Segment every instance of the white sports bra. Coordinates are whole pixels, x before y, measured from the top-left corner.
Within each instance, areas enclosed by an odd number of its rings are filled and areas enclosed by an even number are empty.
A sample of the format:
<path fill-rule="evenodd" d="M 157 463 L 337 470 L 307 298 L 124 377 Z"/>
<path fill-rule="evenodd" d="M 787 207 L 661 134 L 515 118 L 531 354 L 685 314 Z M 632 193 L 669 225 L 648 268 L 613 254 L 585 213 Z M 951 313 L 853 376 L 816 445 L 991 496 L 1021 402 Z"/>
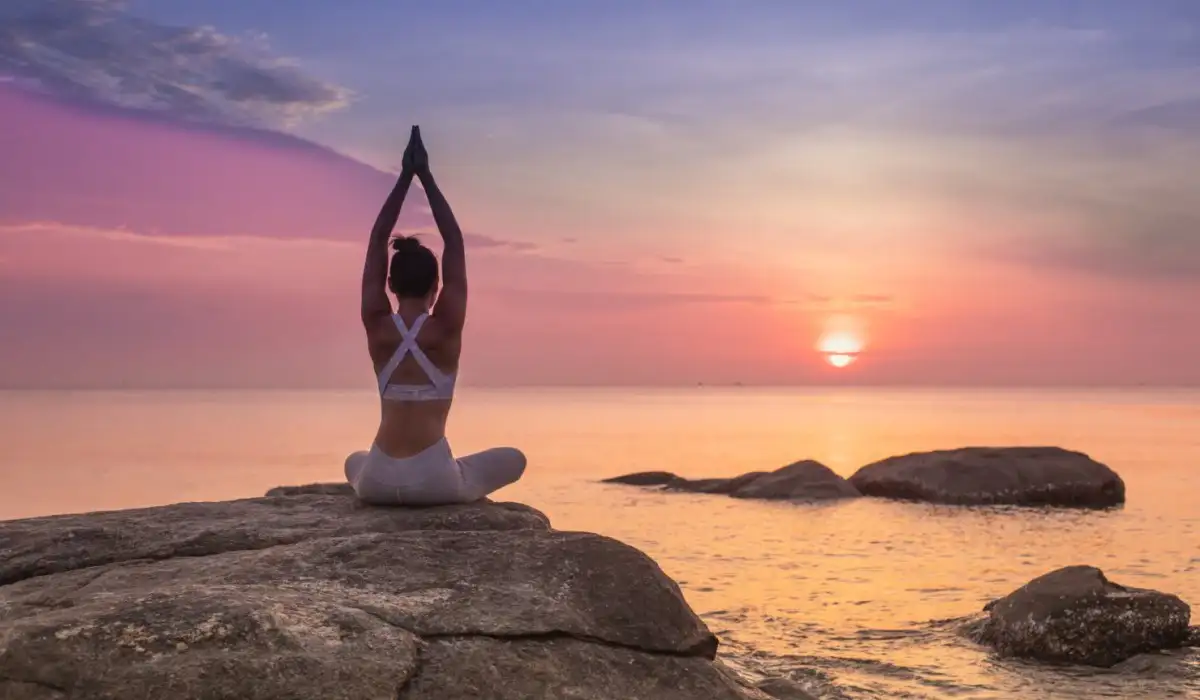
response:
<path fill-rule="evenodd" d="M 417 344 L 417 336 L 429 313 L 422 313 L 414 322 L 412 328 L 408 328 L 402 318 L 397 314 L 393 314 L 392 318 L 402 337 L 401 342 L 392 356 L 380 372 L 378 379 L 380 394 L 384 400 L 399 401 L 416 401 L 447 400 L 453 397 L 456 380 L 456 373 L 447 374 L 438 369 Z M 409 352 L 430 379 L 430 384 L 414 385 L 390 384 L 389 378 Z"/>

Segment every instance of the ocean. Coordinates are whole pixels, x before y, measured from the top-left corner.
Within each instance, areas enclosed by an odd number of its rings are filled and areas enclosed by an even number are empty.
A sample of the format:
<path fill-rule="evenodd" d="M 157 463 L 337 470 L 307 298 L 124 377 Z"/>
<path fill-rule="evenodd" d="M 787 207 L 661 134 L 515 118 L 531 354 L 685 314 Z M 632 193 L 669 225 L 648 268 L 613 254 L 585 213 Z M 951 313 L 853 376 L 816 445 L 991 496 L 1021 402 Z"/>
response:
<path fill-rule="evenodd" d="M 1117 583 L 1156 588 L 1200 606 L 1200 390 L 1011 390 L 776 389 L 732 388 L 461 389 L 452 413 L 448 436 L 458 454 L 507 443 L 524 449 L 530 460 L 524 480 L 495 495 L 544 510 L 558 529 L 591 531 L 615 537 L 647 552 L 680 584 L 690 604 L 722 639 L 722 656 L 746 674 L 788 675 L 825 698 L 1137 698 L 1200 697 L 1200 652 L 1143 656 L 1110 670 L 1054 667 L 996 659 L 954 633 L 953 622 L 1042 573 L 1069 564 L 1095 564 Z M 379 410 L 372 392 L 0 392 L 0 519 L 254 496 L 276 485 L 340 480 L 344 456 L 370 444 Z M 1127 505 L 1109 512 L 997 508 L 956 508 L 868 499 L 820 505 L 742 501 L 720 496 L 670 494 L 596 483 L 604 477 L 642 470 L 667 470 L 694 478 L 773 469 L 803 458 L 817 459 L 844 475 L 879 457 L 963 445 L 1057 445 L 1085 452 L 1117 470 L 1127 482 Z"/>

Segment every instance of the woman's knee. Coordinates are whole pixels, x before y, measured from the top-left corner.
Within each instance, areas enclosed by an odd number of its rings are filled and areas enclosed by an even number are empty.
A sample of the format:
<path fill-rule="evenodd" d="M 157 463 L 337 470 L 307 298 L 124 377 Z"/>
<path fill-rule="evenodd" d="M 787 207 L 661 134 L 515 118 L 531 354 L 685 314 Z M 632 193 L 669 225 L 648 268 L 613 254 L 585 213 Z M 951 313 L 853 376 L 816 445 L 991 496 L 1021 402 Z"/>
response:
<path fill-rule="evenodd" d="M 352 484 L 355 482 L 369 454 L 367 451 L 358 451 L 349 455 L 346 459 L 344 465 L 344 470 L 347 481 Z"/>
<path fill-rule="evenodd" d="M 524 453 L 520 449 L 511 447 L 502 447 L 496 449 L 502 453 L 502 459 L 511 471 L 513 481 L 519 479 L 523 474 L 527 465 L 527 459 Z"/>
<path fill-rule="evenodd" d="M 509 447 L 496 447 L 459 459 L 460 464 L 469 482 L 480 486 L 489 492 L 515 482 L 523 475 L 527 461 L 523 452 L 518 449 Z"/>

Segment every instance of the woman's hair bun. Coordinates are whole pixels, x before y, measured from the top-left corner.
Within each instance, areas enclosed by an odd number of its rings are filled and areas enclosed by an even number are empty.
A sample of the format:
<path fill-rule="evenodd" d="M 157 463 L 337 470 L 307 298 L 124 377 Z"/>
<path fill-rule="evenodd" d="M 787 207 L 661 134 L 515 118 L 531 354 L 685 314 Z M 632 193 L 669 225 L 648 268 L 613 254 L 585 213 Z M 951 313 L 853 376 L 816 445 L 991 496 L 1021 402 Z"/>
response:
<path fill-rule="evenodd" d="M 422 248 L 424 246 L 413 236 L 398 236 L 392 239 L 392 249 L 397 252 L 404 251 L 414 251 Z"/>

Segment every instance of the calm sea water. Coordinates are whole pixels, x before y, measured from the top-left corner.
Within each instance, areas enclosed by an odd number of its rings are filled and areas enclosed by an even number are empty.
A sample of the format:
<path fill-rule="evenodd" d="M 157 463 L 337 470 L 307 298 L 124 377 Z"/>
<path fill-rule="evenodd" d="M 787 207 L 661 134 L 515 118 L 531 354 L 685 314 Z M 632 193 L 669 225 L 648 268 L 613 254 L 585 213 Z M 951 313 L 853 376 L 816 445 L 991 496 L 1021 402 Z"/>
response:
<path fill-rule="evenodd" d="M 746 389 L 540 390 L 463 390 L 452 415 L 451 442 L 460 454 L 502 443 L 518 445 L 531 457 L 526 479 L 497 495 L 545 510 L 557 528 L 601 532 L 642 548 L 681 584 L 690 603 L 722 638 L 725 657 L 748 674 L 788 675 L 828 698 L 1003 698 L 1200 697 L 1200 654 L 1188 652 L 1142 657 L 1108 672 L 1001 661 L 955 636 L 947 620 L 963 616 L 1041 573 L 1068 564 L 1097 564 L 1117 582 L 1169 591 L 1200 605 L 1200 392 L 772 390 Z M 0 393 L 0 519 L 257 495 L 274 485 L 340 479 L 344 455 L 368 445 L 379 410 L 371 392 Z M 868 461 L 914 450 L 984 444 L 1053 444 L 1084 451 L 1115 468 L 1126 479 L 1128 504 L 1113 513 L 949 508 L 866 499 L 819 506 L 738 501 L 718 496 L 663 494 L 595 483 L 600 477 L 659 468 L 694 477 L 732 475 L 814 457 L 846 476 Z"/>

